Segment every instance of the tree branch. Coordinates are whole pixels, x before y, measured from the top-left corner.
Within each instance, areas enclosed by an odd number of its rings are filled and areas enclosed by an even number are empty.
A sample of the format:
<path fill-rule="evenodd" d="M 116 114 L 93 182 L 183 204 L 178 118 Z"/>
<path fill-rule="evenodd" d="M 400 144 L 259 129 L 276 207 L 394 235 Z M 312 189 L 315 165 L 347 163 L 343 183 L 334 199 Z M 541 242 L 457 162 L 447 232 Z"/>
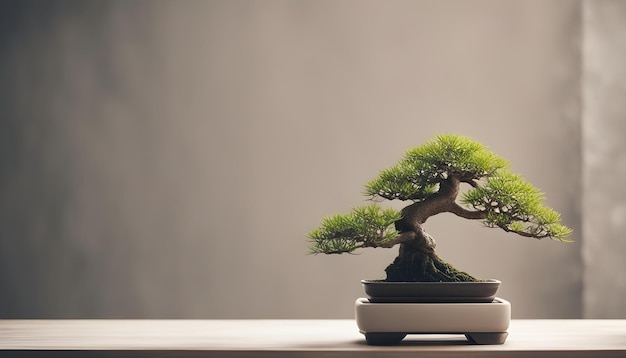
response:
<path fill-rule="evenodd" d="M 470 178 L 466 179 L 461 179 L 460 181 L 464 183 L 466 183 L 473 187 L 473 188 L 477 188 L 478 187 L 478 183 L 474 179 Z"/>
<path fill-rule="evenodd" d="M 500 226 L 499 224 L 498 228 L 499 227 L 505 231 L 505 232 L 509 232 L 517 234 L 521 236 L 526 237 L 538 239 L 541 239 L 546 238 L 551 236 L 547 233 L 541 234 L 533 234 L 523 231 L 513 230 L 505 226 Z"/>
<path fill-rule="evenodd" d="M 486 211 L 477 211 L 465 209 L 455 202 L 450 205 L 449 212 L 450 212 L 460 217 L 468 219 L 477 220 L 484 219 L 488 216 Z"/>
<path fill-rule="evenodd" d="M 395 239 L 387 242 L 378 243 L 374 242 L 366 242 L 360 247 L 371 247 L 375 248 L 377 247 L 386 248 L 390 248 L 398 244 L 412 240 L 417 237 L 416 233 L 412 231 L 407 231 L 409 232 L 404 232 L 399 234 Z"/>

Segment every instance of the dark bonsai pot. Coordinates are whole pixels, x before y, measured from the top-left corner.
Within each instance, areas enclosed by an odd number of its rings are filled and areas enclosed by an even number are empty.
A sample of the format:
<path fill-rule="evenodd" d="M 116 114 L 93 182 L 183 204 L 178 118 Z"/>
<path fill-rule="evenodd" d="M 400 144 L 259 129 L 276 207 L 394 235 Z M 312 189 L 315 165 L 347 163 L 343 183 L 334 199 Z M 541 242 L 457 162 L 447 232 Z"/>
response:
<path fill-rule="evenodd" d="M 375 303 L 395 302 L 434 303 L 488 303 L 493 301 L 497 291 L 501 282 L 494 279 L 471 282 L 391 282 L 379 280 L 361 280 L 370 302 Z"/>

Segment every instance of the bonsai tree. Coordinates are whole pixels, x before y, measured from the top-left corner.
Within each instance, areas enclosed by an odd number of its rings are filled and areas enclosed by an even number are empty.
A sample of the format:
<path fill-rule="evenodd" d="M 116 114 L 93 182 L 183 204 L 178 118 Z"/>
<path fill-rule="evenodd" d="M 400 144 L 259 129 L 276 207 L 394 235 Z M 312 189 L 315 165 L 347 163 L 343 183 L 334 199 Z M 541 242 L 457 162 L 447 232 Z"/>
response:
<path fill-rule="evenodd" d="M 397 164 L 381 171 L 377 177 L 366 184 L 364 194 L 375 201 L 386 200 L 397 200 L 409 203 L 401 211 L 381 207 L 377 202 L 353 208 L 351 212 L 324 218 L 319 228 L 309 233 L 310 253 L 338 254 L 350 253 L 360 248 L 391 248 L 399 244 L 399 254 L 386 269 L 386 281 L 480 281 L 468 273 L 460 271 L 441 259 L 435 252 L 435 241 L 424 229 L 424 225 L 431 216 L 448 212 L 465 219 L 482 221 L 487 227 L 496 228 L 525 237 L 538 239 L 549 238 L 564 241 L 572 230 L 560 224 L 560 214 L 543 204 L 543 194 L 520 176 L 511 172 L 507 161 L 488 150 L 486 146 L 465 136 L 453 135 L 441 135 L 421 146 L 408 150 Z"/>

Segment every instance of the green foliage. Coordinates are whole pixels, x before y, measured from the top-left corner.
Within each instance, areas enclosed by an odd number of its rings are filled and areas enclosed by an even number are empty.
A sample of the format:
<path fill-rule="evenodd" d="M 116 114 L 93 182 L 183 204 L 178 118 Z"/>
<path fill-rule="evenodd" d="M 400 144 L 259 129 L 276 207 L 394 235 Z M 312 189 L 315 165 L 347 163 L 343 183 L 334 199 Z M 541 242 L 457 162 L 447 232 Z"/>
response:
<path fill-rule="evenodd" d="M 436 191 L 437 187 L 437 179 L 435 175 L 429 175 L 424 172 L 420 173 L 409 162 L 403 161 L 392 167 L 381 171 L 378 177 L 366 184 L 366 189 L 365 193 L 373 197 L 378 196 L 390 200 L 394 199 L 420 201 Z"/>
<path fill-rule="evenodd" d="M 548 237 L 555 239 L 562 240 L 573 232 L 568 228 L 560 224 L 560 215 L 551 208 L 543 205 L 544 197 L 542 192 L 518 175 L 503 169 L 495 175 L 488 178 L 484 185 L 472 189 L 463 194 L 461 203 L 469 206 L 478 211 L 486 212 L 486 218 L 483 222 L 489 227 L 499 227 L 508 232 L 513 232 L 523 236 L 539 238 Z"/>
<path fill-rule="evenodd" d="M 316 229 L 309 233 L 310 243 L 309 249 L 311 253 L 339 254 L 351 252 L 360 247 L 377 247 L 389 242 L 396 238 L 399 234 L 392 225 L 401 218 L 401 213 L 393 209 L 384 209 L 376 204 L 371 204 L 354 208 L 347 214 L 340 214 L 324 218 L 320 228 Z"/>
<path fill-rule="evenodd" d="M 390 200 L 398 199 L 403 200 L 421 201 L 437 190 L 439 183 L 451 176 L 455 176 L 461 180 L 468 182 L 492 175 L 501 169 L 508 168 L 509 164 L 506 160 L 489 151 L 486 146 L 465 136 L 453 135 L 438 135 L 435 140 L 407 151 L 403 159 L 391 168 L 382 170 L 377 178 L 366 184 L 365 194 Z"/>
<path fill-rule="evenodd" d="M 487 227 L 495 227 L 527 237 L 540 238 L 548 237 L 563 241 L 573 231 L 560 224 L 560 214 L 543 204 L 543 193 L 519 176 L 509 171 L 509 163 L 489 150 L 484 145 L 467 137 L 447 134 L 438 136 L 433 140 L 409 150 L 397 164 L 380 172 L 379 176 L 365 185 L 365 195 L 391 200 L 414 201 L 412 210 L 404 211 L 405 217 L 398 210 L 384 209 L 375 204 L 354 208 L 350 213 L 324 218 L 320 227 L 309 234 L 311 253 L 348 253 L 363 247 L 391 247 L 410 236 L 398 233 L 393 224 L 400 220 L 414 223 L 419 218 L 419 226 L 429 216 L 448 211 L 467 219 L 482 220 Z M 460 183 L 467 183 L 472 187 L 461 195 L 460 206 L 456 201 Z"/>

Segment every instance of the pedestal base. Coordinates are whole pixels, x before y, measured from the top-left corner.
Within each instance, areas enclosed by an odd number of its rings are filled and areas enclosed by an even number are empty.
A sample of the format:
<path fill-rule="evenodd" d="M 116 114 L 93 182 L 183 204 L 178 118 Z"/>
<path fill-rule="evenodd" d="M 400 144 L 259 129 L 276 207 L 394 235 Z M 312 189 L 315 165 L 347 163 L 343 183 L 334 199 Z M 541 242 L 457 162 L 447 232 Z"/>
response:
<path fill-rule="evenodd" d="M 500 298 L 495 298 L 491 303 L 371 303 L 367 298 L 359 298 L 356 302 L 355 314 L 358 328 L 365 336 L 367 343 L 373 345 L 393 345 L 399 343 L 408 334 L 465 334 L 469 342 L 476 344 L 503 344 L 506 339 L 511 313 L 510 303 Z"/>

